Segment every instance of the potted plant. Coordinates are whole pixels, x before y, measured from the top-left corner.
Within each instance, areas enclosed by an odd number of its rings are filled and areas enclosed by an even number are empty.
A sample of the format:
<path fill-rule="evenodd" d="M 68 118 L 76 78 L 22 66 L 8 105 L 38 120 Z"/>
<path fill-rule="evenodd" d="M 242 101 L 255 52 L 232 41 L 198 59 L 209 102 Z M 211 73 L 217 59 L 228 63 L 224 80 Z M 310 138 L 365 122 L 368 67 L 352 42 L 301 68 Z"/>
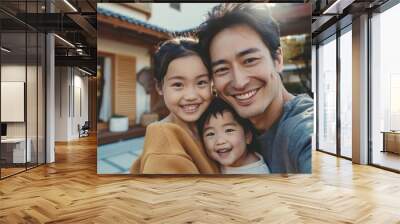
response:
<path fill-rule="evenodd" d="M 109 128 L 110 132 L 124 132 L 128 130 L 129 126 L 129 121 L 127 116 L 115 114 L 110 118 L 109 123 Z"/>

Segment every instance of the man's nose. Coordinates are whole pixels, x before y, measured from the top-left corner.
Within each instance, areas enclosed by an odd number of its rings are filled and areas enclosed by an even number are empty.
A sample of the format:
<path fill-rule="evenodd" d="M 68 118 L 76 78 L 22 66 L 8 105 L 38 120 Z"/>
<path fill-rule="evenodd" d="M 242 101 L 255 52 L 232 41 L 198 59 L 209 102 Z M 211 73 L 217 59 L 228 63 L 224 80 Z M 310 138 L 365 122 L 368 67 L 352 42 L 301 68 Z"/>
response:
<path fill-rule="evenodd" d="M 239 65 L 235 65 L 232 70 L 233 74 L 232 81 L 232 87 L 236 90 L 241 91 L 239 90 L 244 90 L 249 82 L 249 78 L 247 72 L 245 72 L 243 68 L 242 69 Z"/>

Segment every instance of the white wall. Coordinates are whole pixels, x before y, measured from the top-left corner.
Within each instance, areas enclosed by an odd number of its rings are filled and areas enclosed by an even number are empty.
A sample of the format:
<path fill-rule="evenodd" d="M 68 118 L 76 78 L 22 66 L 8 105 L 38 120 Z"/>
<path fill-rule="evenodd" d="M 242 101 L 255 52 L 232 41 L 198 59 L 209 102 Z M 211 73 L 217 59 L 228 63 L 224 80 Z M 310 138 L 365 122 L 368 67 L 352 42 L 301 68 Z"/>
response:
<path fill-rule="evenodd" d="M 120 55 L 132 56 L 136 58 L 136 72 L 140 71 L 143 67 L 150 66 L 151 60 L 151 56 L 148 49 L 143 47 L 133 45 L 102 38 L 98 37 L 97 40 L 97 47 L 99 52 L 105 52 Z"/>
<path fill-rule="evenodd" d="M 68 74 L 68 67 L 56 67 L 55 70 L 55 141 L 68 141 L 68 126 L 67 122 L 68 112 L 68 86 L 70 82 Z"/>
<path fill-rule="evenodd" d="M 71 130 L 70 135 L 71 135 L 73 139 L 78 138 L 79 138 L 78 125 L 78 123 L 81 127 L 85 122 L 86 121 L 88 121 L 88 78 L 85 76 L 81 76 L 82 74 L 81 72 L 75 69 L 74 74 L 74 83 L 73 83 L 75 91 L 75 92 L 71 94 L 80 94 L 76 91 L 78 87 L 80 90 L 81 98 L 80 96 L 81 104 L 80 102 L 82 112 L 80 113 L 79 109 L 76 105 L 80 103 L 76 100 L 78 100 L 76 96 L 71 96 L 71 99 L 75 99 L 75 107 L 71 109 L 76 111 L 74 112 L 76 113 L 72 113 L 71 126 Z M 73 103 L 71 101 L 71 107 Z M 76 73 L 79 72 L 78 74 Z"/>
<path fill-rule="evenodd" d="M 88 78 L 81 75 L 84 75 L 79 70 L 68 67 L 56 67 L 55 71 L 56 75 L 55 87 L 55 123 L 56 127 L 55 136 L 55 141 L 67 141 L 79 138 L 77 124 L 83 125 L 85 121 L 88 121 Z M 79 104 L 75 96 L 77 87 L 81 89 L 81 95 L 82 117 L 80 114 L 75 104 Z"/>
<path fill-rule="evenodd" d="M 25 82 L 25 76 L 26 72 L 25 69 L 26 69 L 25 65 L 2 65 L 1 68 L 1 81 L 20 81 Z M 29 70 L 29 65 L 28 68 Z"/>
<path fill-rule="evenodd" d="M 79 83 L 82 90 L 82 99 L 81 97 L 82 103 L 82 116 L 80 117 L 82 125 L 84 122 L 89 120 L 88 113 L 89 113 L 88 108 L 89 110 L 89 101 L 88 94 L 89 96 L 88 83 L 88 77 L 86 76 L 76 76 L 76 80 L 77 79 L 81 81 Z M 74 82 L 77 83 L 78 81 Z"/>

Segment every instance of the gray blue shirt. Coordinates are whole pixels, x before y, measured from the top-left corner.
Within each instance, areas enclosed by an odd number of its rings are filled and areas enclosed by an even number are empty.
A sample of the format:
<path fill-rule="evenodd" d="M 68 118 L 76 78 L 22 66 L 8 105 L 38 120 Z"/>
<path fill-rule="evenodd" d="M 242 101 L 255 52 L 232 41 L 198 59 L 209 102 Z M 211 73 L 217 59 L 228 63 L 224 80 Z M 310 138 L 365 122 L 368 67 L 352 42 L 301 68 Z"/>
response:
<path fill-rule="evenodd" d="M 280 119 L 269 129 L 263 133 L 258 138 L 261 144 L 261 149 L 260 153 L 263 157 L 269 168 L 272 173 L 311 173 L 311 140 L 313 132 L 313 118 L 314 114 L 313 109 L 313 99 L 306 95 L 299 95 L 284 104 L 283 113 Z"/>

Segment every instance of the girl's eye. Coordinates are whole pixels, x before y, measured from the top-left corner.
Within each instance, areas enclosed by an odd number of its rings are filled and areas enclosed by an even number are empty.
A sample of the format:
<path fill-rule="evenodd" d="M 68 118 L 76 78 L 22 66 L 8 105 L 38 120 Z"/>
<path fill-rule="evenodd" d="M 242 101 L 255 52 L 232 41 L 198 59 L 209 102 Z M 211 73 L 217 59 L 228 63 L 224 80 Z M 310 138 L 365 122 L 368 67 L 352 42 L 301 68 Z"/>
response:
<path fill-rule="evenodd" d="M 233 129 L 226 129 L 226 132 L 229 133 L 236 131 Z"/>
<path fill-rule="evenodd" d="M 256 63 L 259 59 L 260 58 L 248 58 L 244 60 L 244 64 L 249 65 Z"/>
<path fill-rule="evenodd" d="M 206 137 L 210 137 L 215 135 L 214 134 L 213 132 L 209 132 L 205 134 Z"/>
<path fill-rule="evenodd" d="M 205 80 L 202 80 L 197 83 L 197 84 L 201 86 L 204 86 L 208 84 L 209 82 Z"/>
<path fill-rule="evenodd" d="M 179 88 L 183 87 L 183 84 L 181 83 L 176 82 L 178 83 L 174 83 L 170 86 L 174 87 Z"/>

